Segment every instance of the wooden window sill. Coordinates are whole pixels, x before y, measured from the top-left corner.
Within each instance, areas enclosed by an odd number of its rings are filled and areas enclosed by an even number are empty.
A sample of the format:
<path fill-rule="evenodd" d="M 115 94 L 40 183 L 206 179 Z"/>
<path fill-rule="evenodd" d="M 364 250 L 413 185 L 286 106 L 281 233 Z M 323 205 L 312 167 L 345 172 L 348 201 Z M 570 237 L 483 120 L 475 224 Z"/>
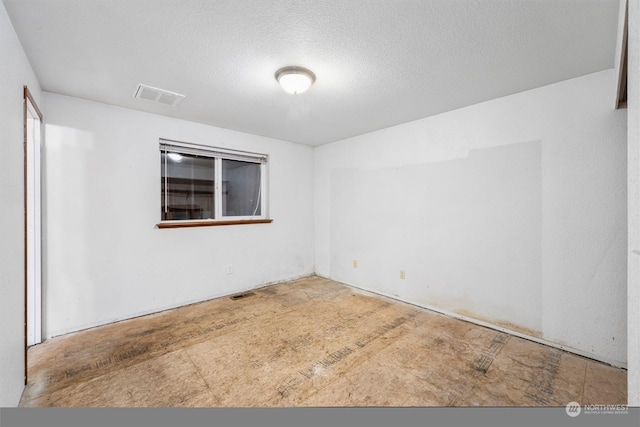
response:
<path fill-rule="evenodd" d="M 236 225 L 247 224 L 254 224 L 271 223 L 274 219 L 249 219 L 245 220 L 205 220 L 181 221 L 161 222 L 156 225 L 156 227 L 161 229 L 168 228 L 178 228 L 193 227 L 214 226 Z"/>

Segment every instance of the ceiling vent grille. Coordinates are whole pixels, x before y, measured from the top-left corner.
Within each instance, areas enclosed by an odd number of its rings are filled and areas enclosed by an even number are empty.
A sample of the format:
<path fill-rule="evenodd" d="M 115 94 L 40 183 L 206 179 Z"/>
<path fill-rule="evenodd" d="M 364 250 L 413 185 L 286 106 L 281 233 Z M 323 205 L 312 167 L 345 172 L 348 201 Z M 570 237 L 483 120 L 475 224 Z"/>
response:
<path fill-rule="evenodd" d="M 175 106 L 179 104 L 185 97 L 185 95 L 149 86 L 143 84 L 139 84 L 135 94 L 135 98 L 139 98 L 171 106 Z"/>

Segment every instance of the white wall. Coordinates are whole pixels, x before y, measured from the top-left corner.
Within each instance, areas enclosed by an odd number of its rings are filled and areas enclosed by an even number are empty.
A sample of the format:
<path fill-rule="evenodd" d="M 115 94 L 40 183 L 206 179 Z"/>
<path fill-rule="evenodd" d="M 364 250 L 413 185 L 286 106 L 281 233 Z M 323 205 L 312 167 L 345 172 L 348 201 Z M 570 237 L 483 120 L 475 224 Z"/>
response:
<path fill-rule="evenodd" d="M 633 406 L 640 406 L 640 85 L 638 79 L 640 72 L 640 0 L 629 0 L 629 7 L 628 84 L 628 229 L 628 332 L 629 339 L 628 348 L 628 405 Z"/>
<path fill-rule="evenodd" d="M 453 313 L 525 334 L 619 366 L 626 366 L 626 206 L 626 112 L 613 110 L 616 88 L 616 72 L 609 70 L 318 147 L 315 156 L 316 272 L 320 275 L 417 304 Z M 406 279 L 400 280 L 400 269 L 405 271 Z"/>
<path fill-rule="evenodd" d="M 27 85 L 38 105 L 40 97 L 40 87 L 9 19 L 4 4 L 0 1 L 0 75 L 0 146 L 2 150 L 0 161 L 0 201 L 2 209 L 0 220 L 0 311 L 0 407 L 16 406 L 20 398 L 24 385 L 24 238 L 23 134 L 23 86 Z"/>
<path fill-rule="evenodd" d="M 47 111 L 45 167 L 45 201 L 44 334 L 48 337 L 189 303 L 229 294 L 261 285 L 314 273 L 313 220 L 313 148 L 305 146 L 43 92 L 43 102 Z M 159 138 L 265 153 L 269 155 L 269 209 L 273 224 L 263 224 L 167 229 L 154 228 L 160 217 L 160 165 Z M 233 264 L 233 274 L 227 274 L 227 264 Z"/>

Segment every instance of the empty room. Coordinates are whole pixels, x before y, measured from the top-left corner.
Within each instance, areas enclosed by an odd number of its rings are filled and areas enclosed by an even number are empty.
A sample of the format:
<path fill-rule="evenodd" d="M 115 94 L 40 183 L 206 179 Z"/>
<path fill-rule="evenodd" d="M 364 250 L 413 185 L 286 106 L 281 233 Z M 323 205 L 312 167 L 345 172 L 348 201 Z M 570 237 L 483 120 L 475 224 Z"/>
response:
<path fill-rule="evenodd" d="M 0 135 L 2 142 L 0 244 L 0 407 L 242 407 L 562 407 L 571 416 L 606 410 L 626 413 L 639 404 L 640 150 L 638 67 L 639 0 L 535 0 L 165 1 L 1 0 L 0 5 Z"/>

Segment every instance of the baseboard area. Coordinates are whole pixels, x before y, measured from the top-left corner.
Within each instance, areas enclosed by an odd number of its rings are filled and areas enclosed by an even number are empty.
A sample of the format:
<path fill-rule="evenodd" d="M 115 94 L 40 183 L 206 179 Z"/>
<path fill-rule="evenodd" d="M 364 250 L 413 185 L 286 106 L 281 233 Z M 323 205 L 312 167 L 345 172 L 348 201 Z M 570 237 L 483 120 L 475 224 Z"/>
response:
<path fill-rule="evenodd" d="M 420 304 L 391 295 L 380 292 L 374 291 L 355 285 L 338 281 L 338 282 L 350 287 L 412 305 L 445 315 L 454 318 L 469 322 L 481 326 L 505 333 L 534 342 L 569 352 L 579 356 L 605 363 L 618 368 L 627 369 L 627 363 L 602 357 L 568 346 L 557 343 L 497 325 L 471 317 L 459 314 L 455 312 L 425 304 Z M 335 280 L 328 277 L 317 275 L 330 280 Z"/>
<path fill-rule="evenodd" d="M 154 314 L 158 314 L 170 310 L 191 305 L 200 303 L 211 300 L 245 292 L 269 286 L 314 276 L 316 275 L 312 273 L 292 277 L 285 279 L 268 282 L 264 282 L 256 285 L 239 288 L 232 293 L 218 294 L 199 299 L 189 300 L 178 304 L 158 307 L 154 309 L 137 312 L 131 316 L 111 318 L 106 320 L 83 325 L 73 328 L 64 329 L 51 332 L 43 329 L 43 342 L 48 339 L 66 335 L 120 322 Z"/>

